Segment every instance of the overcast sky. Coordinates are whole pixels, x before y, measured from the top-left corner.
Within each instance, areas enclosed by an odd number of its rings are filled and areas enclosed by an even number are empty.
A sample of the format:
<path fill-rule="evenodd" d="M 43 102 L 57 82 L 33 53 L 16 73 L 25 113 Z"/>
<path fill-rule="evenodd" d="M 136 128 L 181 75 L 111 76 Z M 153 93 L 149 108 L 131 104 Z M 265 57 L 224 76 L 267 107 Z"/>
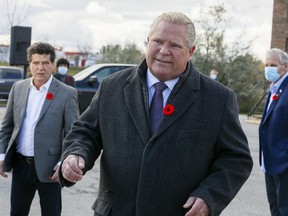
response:
<path fill-rule="evenodd" d="M 168 11 L 179 11 L 189 16 L 192 20 L 199 19 L 200 10 L 207 11 L 209 6 L 213 6 L 223 4 L 227 12 L 226 14 L 230 21 L 230 26 L 226 28 L 226 36 L 225 41 L 235 41 L 238 35 L 244 32 L 243 40 L 254 40 L 251 52 L 262 60 L 271 43 L 272 14 L 273 10 L 273 0 L 237 0 L 233 1 L 229 0 L 177 0 L 173 1 L 161 0 L 95 0 L 8 0 L 11 2 L 17 2 L 18 11 L 22 11 L 17 17 L 27 13 L 26 19 L 19 25 L 32 27 L 32 42 L 41 41 L 45 41 L 57 46 L 63 46 L 65 51 L 76 50 L 77 47 L 92 46 L 95 50 L 99 50 L 103 45 L 114 44 L 136 43 L 138 47 L 144 50 L 144 42 L 146 38 L 149 27 L 154 18 L 163 12 Z M 11 42 L 4 35 L 10 34 L 10 28 L 8 23 L 6 4 L 7 0 L 0 0 L 0 44 L 6 44 Z"/>

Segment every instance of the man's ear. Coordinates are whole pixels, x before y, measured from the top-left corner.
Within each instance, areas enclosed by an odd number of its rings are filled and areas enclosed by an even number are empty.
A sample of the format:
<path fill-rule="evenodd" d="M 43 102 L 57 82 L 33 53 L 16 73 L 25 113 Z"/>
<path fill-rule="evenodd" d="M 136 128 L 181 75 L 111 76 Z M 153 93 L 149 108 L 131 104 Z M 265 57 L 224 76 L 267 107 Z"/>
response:
<path fill-rule="evenodd" d="M 196 47 L 197 46 L 193 46 L 190 50 L 190 56 L 192 56 L 195 51 Z"/>
<path fill-rule="evenodd" d="M 192 56 L 195 51 L 196 47 L 197 46 L 193 46 L 193 47 L 189 49 L 189 59 L 192 59 Z"/>
<path fill-rule="evenodd" d="M 144 41 L 145 46 L 147 46 L 149 41 L 149 37 L 147 37 L 145 43 Z"/>

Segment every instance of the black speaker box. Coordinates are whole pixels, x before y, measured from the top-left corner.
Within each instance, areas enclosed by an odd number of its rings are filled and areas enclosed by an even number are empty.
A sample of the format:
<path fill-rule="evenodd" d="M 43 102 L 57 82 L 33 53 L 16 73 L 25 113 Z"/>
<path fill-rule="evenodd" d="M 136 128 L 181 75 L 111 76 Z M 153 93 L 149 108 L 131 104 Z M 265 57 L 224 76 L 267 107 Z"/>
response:
<path fill-rule="evenodd" d="M 11 27 L 11 34 L 10 53 L 10 65 L 29 65 L 29 64 L 27 60 L 27 49 L 31 44 L 31 34 L 32 30 L 31 27 L 16 26 L 12 26 L 14 27 Z"/>

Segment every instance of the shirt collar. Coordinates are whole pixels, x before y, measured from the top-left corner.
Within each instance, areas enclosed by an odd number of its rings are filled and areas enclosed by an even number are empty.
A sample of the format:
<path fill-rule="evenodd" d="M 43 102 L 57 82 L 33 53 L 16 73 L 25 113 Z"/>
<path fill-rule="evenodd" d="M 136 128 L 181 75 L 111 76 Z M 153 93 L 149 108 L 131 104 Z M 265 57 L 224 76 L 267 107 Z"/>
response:
<path fill-rule="evenodd" d="M 147 78 L 146 80 L 148 89 L 150 89 L 155 83 L 160 82 L 151 72 L 148 67 L 147 72 Z M 171 91 L 172 91 L 172 90 L 176 84 L 179 79 L 179 77 L 176 78 L 171 80 L 169 80 L 164 82 Z"/>
<path fill-rule="evenodd" d="M 53 78 L 52 74 L 49 79 L 45 84 L 40 87 L 39 91 L 42 91 L 44 89 L 48 90 L 52 81 L 52 76 Z M 33 83 L 33 77 L 30 82 L 30 88 L 32 88 L 36 90 L 36 88 L 34 84 Z"/>
<path fill-rule="evenodd" d="M 271 95 L 272 94 L 276 94 L 278 90 L 282 83 L 288 75 L 288 71 L 281 79 L 274 84 L 275 83 L 271 83 L 270 88 Z"/>

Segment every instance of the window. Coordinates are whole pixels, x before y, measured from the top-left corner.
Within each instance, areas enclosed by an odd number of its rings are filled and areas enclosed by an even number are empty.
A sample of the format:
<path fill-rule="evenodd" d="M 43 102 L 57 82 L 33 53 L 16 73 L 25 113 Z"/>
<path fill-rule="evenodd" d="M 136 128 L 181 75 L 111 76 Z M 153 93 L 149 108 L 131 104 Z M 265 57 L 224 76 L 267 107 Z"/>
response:
<path fill-rule="evenodd" d="M 98 71 L 97 72 L 97 73 L 92 74 L 95 76 L 96 74 L 98 81 L 99 82 L 100 82 L 106 77 L 111 74 L 111 72 L 110 68 L 106 68 L 108 67 L 102 69 Z"/>
<path fill-rule="evenodd" d="M 22 79 L 22 75 L 20 71 L 11 69 L 0 69 L 0 78 L 3 79 Z"/>

